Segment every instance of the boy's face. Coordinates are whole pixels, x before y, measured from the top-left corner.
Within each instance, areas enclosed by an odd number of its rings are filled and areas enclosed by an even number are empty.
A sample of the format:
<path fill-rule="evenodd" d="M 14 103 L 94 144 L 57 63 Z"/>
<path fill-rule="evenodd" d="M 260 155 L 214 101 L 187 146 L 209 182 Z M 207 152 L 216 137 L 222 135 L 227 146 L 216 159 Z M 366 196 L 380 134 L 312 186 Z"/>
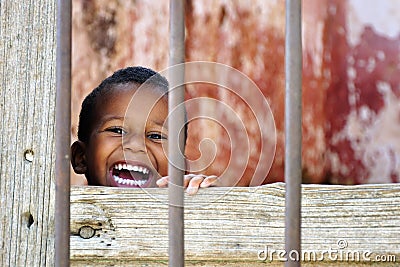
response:
<path fill-rule="evenodd" d="M 134 84 L 116 86 L 112 91 L 105 96 L 101 96 L 96 106 L 92 131 L 88 142 L 85 147 L 86 176 L 90 185 L 97 185 L 121 187 L 156 187 L 155 181 L 161 176 L 166 176 L 168 171 L 167 146 L 168 131 L 166 121 L 168 113 L 166 97 L 160 99 L 161 95 L 157 90 L 137 90 L 138 85 Z"/>

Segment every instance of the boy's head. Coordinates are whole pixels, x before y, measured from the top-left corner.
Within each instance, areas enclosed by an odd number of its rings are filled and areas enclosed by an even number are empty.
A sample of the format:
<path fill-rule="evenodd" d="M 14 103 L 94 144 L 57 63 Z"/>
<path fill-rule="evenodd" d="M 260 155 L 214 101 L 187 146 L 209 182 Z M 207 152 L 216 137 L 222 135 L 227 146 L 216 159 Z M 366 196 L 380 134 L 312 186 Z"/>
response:
<path fill-rule="evenodd" d="M 78 129 L 78 141 L 74 142 L 71 147 L 72 158 L 71 162 L 75 172 L 79 174 L 85 174 L 89 185 L 95 185 L 133 187 L 154 187 L 157 179 L 161 176 L 167 175 L 168 163 L 166 152 L 167 148 L 168 131 L 166 122 L 168 115 L 168 83 L 166 79 L 152 70 L 141 67 L 129 67 L 118 71 L 106 79 L 86 97 L 82 104 Z"/>

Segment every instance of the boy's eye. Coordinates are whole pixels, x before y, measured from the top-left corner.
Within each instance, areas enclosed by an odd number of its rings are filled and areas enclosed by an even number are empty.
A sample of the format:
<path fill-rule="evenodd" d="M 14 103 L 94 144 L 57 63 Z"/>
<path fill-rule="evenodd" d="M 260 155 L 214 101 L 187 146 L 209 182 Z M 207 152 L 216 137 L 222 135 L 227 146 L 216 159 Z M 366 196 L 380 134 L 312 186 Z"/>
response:
<path fill-rule="evenodd" d="M 111 128 L 107 128 L 106 131 L 114 133 L 121 135 L 124 135 L 126 132 L 123 128 L 119 127 L 109 127 Z"/>
<path fill-rule="evenodd" d="M 147 133 L 147 138 L 154 140 L 160 141 L 158 140 L 164 140 L 168 138 L 160 133 L 149 133 L 148 135 Z"/>

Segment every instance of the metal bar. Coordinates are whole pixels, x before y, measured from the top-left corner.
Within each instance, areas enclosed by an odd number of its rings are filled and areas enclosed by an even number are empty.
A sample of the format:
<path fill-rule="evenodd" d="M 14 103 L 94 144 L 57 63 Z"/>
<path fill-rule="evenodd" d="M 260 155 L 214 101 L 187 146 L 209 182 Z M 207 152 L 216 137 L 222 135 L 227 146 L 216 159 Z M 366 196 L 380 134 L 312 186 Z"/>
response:
<path fill-rule="evenodd" d="M 286 21 L 285 58 L 286 87 L 285 92 L 285 175 L 286 189 L 285 204 L 286 208 L 285 215 L 285 248 L 288 260 L 284 266 L 300 266 L 300 261 L 294 259 L 292 251 L 301 255 L 301 190 L 302 168 L 301 158 L 302 142 L 302 47 L 301 6 L 301 0 L 286 0 Z"/>
<path fill-rule="evenodd" d="M 169 136 L 168 141 L 169 153 L 169 164 L 168 173 L 170 180 L 168 187 L 169 209 L 169 267 L 176 267 L 184 266 L 184 201 L 183 178 L 185 171 L 185 159 L 183 155 L 185 144 L 185 131 L 182 130 L 185 123 L 184 109 L 181 108 L 184 101 L 184 65 L 182 64 L 178 67 L 172 67 L 177 64 L 184 63 L 185 59 L 185 48 L 184 44 L 185 36 L 185 11 L 184 0 L 170 0 L 170 34 L 169 77 L 170 81 L 169 100 L 169 117 L 168 122 Z"/>
<path fill-rule="evenodd" d="M 56 133 L 55 131 L 56 145 L 55 176 L 56 185 L 55 202 L 55 266 L 63 267 L 69 266 L 70 251 L 69 248 L 70 244 L 69 240 L 70 236 L 70 145 L 71 105 L 71 32 L 71 0 L 57 0 L 57 41 L 56 78 Z"/>

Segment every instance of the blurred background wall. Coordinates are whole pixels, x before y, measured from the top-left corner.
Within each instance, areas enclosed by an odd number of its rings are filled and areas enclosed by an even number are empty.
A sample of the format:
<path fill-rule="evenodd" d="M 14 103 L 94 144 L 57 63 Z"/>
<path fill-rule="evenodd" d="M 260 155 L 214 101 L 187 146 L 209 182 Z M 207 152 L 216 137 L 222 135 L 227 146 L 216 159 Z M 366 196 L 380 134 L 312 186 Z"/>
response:
<path fill-rule="evenodd" d="M 344 184 L 400 182 L 400 0 L 303 0 L 303 180 L 307 183 L 335 183 Z M 223 63 L 239 70 L 250 77 L 261 90 L 271 107 L 277 128 L 277 143 L 275 157 L 269 174 L 264 183 L 283 181 L 284 156 L 284 48 L 285 10 L 284 1 L 274 0 L 188 0 L 186 18 L 186 61 L 201 60 Z M 83 98 L 105 78 L 119 68 L 135 65 L 142 65 L 160 71 L 166 68 L 168 63 L 168 32 L 169 10 L 168 1 L 134 0 L 73 0 L 72 130 L 72 140 L 76 140 L 78 117 Z M 199 141 L 205 138 L 213 139 L 217 148 L 217 154 L 212 164 L 201 172 L 209 174 L 221 174 L 228 163 L 231 151 L 223 128 L 216 123 L 195 121 L 189 127 L 187 154 L 192 159 L 199 157 Z M 237 110 L 243 110 L 244 104 L 208 85 L 187 86 L 187 99 L 205 96 L 221 100 Z M 245 173 L 237 185 L 248 185 L 258 161 L 260 140 L 250 134 L 251 155 Z M 72 174 L 72 182 L 78 184 L 84 183 L 84 177 Z M 253 123 L 244 112 L 242 116 L 248 130 Z M 214 109 L 210 105 L 197 108 Z M 240 159 L 240 154 L 231 157 Z"/>

